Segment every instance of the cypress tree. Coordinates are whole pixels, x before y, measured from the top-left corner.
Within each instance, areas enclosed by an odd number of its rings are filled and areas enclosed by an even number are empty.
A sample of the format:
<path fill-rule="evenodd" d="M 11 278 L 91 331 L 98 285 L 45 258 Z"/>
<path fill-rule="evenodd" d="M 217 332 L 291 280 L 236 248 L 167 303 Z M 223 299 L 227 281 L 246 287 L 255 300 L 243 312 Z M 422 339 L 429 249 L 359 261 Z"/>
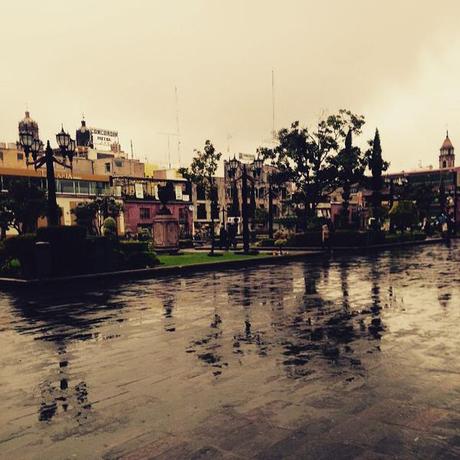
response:
<path fill-rule="evenodd" d="M 382 151 L 379 133 L 378 128 L 376 130 L 372 146 L 371 167 L 372 178 L 371 182 L 372 194 L 372 203 L 373 213 L 375 218 L 380 219 L 381 217 L 381 204 L 382 198 L 381 193 L 383 186 L 382 171 L 383 173 L 384 163 L 382 157 Z"/>

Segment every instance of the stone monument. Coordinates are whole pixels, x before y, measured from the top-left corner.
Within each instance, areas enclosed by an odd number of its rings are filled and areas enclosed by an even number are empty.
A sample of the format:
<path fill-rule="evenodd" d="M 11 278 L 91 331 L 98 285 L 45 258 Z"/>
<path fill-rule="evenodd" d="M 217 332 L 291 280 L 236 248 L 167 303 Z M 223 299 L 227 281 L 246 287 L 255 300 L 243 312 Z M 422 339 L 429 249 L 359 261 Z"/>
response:
<path fill-rule="evenodd" d="M 158 192 L 159 198 L 162 204 L 162 206 L 159 211 L 153 219 L 153 241 L 155 252 L 177 252 L 179 249 L 179 223 L 177 218 L 172 215 L 170 210 L 166 206 L 167 202 L 175 199 L 175 193 L 173 185 L 171 182 L 167 182 L 165 186 L 160 186 Z"/>

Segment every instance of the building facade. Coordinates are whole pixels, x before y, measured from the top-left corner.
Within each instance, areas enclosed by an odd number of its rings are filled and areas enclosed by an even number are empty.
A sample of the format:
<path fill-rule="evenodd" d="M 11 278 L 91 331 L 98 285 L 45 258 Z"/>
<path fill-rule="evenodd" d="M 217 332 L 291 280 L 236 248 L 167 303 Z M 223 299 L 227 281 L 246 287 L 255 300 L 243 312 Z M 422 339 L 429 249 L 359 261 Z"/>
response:
<path fill-rule="evenodd" d="M 174 190 L 174 199 L 170 200 L 166 206 L 174 217 L 178 218 L 180 229 L 180 237 L 184 239 L 191 238 L 193 233 L 193 209 L 190 191 L 190 184 L 183 179 L 159 179 L 142 177 L 120 176 L 116 176 L 112 178 L 113 184 L 113 192 L 115 196 L 123 201 L 123 210 L 125 233 L 134 235 L 145 229 L 152 232 L 154 223 L 154 218 L 158 213 L 162 207 L 158 193 L 160 187 L 165 186 L 168 182 L 172 183 Z"/>

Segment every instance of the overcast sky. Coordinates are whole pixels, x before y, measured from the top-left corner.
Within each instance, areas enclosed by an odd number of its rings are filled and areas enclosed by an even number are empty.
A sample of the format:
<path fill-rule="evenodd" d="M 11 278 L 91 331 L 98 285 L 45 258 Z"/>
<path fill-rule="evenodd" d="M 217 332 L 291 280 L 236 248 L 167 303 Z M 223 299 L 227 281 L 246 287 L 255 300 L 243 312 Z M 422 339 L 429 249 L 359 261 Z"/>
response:
<path fill-rule="evenodd" d="M 39 124 L 42 139 L 53 138 L 61 123 L 74 134 L 84 111 L 88 125 L 119 131 L 122 147 L 127 151 L 132 138 L 137 157 L 158 163 L 167 163 L 167 137 L 158 133 L 176 131 L 175 85 L 178 91 L 179 122 L 182 141 L 182 164 L 191 160 L 194 148 L 200 148 L 208 137 L 225 156 L 227 151 L 253 153 L 257 147 L 270 139 L 272 126 L 271 72 L 275 73 L 276 129 L 282 128 L 295 120 L 312 125 L 323 114 L 346 108 L 365 115 L 367 121 L 362 144 L 379 128 L 385 157 L 392 162 L 391 170 L 416 168 L 420 160 L 424 166 L 437 163 L 437 156 L 448 125 L 451 139 L 460 152 L 460 28 L 458 24 L 460 5 L 459 1 L 365 0 L 293 1 L 247 0 L 77 0 L 26 0 L 19 2 L 1 0 L 0 140 L 16 141 L 17 124 L 27 106 Z M 171 137 L 172 162 L 177 162 L 177 142 Z"/>

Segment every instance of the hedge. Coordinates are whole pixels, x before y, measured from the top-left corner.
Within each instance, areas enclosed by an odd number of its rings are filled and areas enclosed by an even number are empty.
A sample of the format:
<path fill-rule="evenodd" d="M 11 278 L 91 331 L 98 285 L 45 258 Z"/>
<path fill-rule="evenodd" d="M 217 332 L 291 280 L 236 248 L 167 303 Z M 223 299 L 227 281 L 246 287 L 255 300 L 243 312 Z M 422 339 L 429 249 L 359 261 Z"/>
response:
<path fill-rule="evenodd" d="M 119 246 L 119 248 L 123 253 L 128 254 L 139 252 L 144 252 L 149 250 L 149 241 L 120 241 Z"/>
<path fill-rule="evenodd" d="M 37 241 L 49 242 L 51 247 L 52 270 L 54 275 L 59 276 L 63 276 L 84 273 L 88 272 L 88 262 L 86 242 L 86 228 L 81 226 L 54 226 L 49 227 L 42 227 L 37 230 Z"/>

